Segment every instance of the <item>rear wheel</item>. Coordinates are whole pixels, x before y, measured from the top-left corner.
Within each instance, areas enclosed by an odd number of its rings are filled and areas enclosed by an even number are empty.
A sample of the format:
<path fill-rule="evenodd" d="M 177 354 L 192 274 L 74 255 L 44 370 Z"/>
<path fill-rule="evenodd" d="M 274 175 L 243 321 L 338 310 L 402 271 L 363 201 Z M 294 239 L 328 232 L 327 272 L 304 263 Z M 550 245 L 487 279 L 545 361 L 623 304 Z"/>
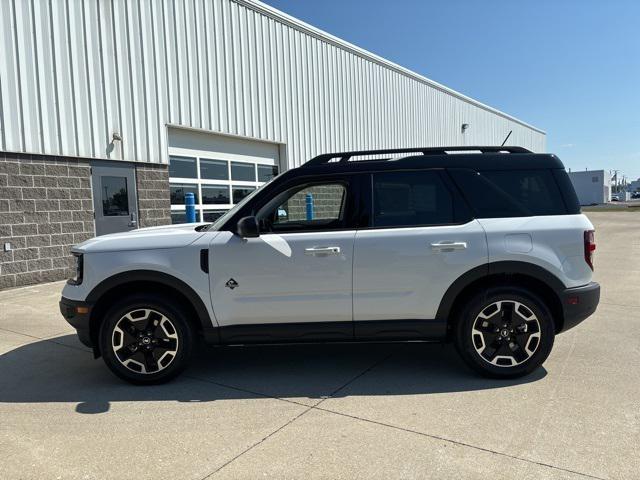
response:
<path fill-rule="evenodd" d="M 110 309 L 106 314 L 100 330 L 100 345 L 103 358 L 108 367 L 119 377 L 135 384 L 153 384 L 165 382 L 175 377 L 187 366 L 193 347 L 193 337 L 190 326 L 181 310 L 165 299 L 155 295 L 142 294 L 124 298 Z"/>
<path fill-rule="evenodd" d="M 546 305 L 534 294 L 526 290 L 505 288 L 498 288 L 479 293 L 463 308 L 457 321 L 455 335 L 455 344 L 461 356 L 470 367 L 484 375 L 496 378 L 515 378 L 532 372 L 544 362 L 552 349 L 555 333 L 553 319 Z"/>

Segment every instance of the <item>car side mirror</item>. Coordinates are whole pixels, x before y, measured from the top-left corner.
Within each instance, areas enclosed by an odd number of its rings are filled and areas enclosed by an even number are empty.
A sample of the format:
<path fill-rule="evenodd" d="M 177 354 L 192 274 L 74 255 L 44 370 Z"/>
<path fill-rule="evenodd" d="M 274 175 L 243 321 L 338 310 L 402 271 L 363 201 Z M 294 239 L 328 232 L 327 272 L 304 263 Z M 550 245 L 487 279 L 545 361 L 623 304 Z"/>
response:
<path fill-rule="evenodd" d="M 259 230 L 259 226 L 256 217 L 252 216 L 248 216 L 240 219 L 237 224 L 237 234 L 242 237 L 247 238 L 254 238 L 260 236 Z"/>

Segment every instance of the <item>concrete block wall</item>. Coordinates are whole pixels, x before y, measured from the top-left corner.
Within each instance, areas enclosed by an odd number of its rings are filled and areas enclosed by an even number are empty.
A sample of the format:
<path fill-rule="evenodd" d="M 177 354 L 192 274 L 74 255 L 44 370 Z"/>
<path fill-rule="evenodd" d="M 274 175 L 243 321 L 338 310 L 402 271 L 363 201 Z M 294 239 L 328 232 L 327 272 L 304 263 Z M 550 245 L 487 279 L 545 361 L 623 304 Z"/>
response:
<path fill-rule="evenodd" d="M 136 185 L 138 200 L 138 222 L 140 228 L 171 224 L 170 203 L 169 173 L 167 165 L 141 164 L 136 164 Z"/>
<path fill-rule="evenodd" d="M 291 197 L 287 202 L 288 212 L 288 221 L 302 220 L 306 220 L 306 193 L 312 194 L 314 202 L 314 219 L 323 219 L 338 218 L 344 193 L 344 187 L 340 185 L 324 185 L 304 189 Z"/>
<path fill-rule="evenodd" d="M 87 160 L 34 155 L 5 153 L 0 152 L 0 289 L 64 279 L 73 275 L 73 259 L 70 253 L 70 247 L 94 236 L 93 207 L 89 164 Z M 10 250 L 5 252 L 5 244 L 10 244 Z"/>

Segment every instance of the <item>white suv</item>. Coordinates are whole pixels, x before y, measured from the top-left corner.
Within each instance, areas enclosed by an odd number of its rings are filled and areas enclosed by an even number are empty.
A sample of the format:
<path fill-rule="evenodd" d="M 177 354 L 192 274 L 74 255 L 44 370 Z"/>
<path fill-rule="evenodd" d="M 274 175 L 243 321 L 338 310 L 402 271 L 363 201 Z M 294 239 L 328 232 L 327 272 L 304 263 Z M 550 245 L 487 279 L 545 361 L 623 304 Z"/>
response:
<path fill-rule="evenodd" d="M 402 340 L 453 341 L 466 363 L 482 374 L 502 378 L 526 375 L 541 365 L 551 351 L 555 335 L 576 325 L 594 312 L 599 300 L 599 284 L 592 282 L 594 235 L 592 223 L 581 213 L 577 197 L 560 160 L 552 154 L 535 154 L 518 147 L 454 147 L 350 152 L 322 155 L 281 175 L 253 193 L 212 224 L 187 224 L 152 228 L 98 237 L 76 246 L 77 276 L 65 286 L 60 304 L 63 315 L 115 374 L 133 383 L 159 383 L 174 377 L 186 366 L 197 338 L 216 345 L 283 342 Z"/>

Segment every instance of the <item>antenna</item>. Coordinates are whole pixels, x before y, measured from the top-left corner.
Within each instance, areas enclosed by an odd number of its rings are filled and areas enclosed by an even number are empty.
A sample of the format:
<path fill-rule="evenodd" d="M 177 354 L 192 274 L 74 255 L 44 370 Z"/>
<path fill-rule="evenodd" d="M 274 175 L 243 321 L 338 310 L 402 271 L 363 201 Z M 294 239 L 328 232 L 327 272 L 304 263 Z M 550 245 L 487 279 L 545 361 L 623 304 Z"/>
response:
<path fill-rule="evenodd" d="M 512 131 L 511 129 L 502 143 L 501 146 L 504 146 L 507 141 L 512 133 Z"/>

